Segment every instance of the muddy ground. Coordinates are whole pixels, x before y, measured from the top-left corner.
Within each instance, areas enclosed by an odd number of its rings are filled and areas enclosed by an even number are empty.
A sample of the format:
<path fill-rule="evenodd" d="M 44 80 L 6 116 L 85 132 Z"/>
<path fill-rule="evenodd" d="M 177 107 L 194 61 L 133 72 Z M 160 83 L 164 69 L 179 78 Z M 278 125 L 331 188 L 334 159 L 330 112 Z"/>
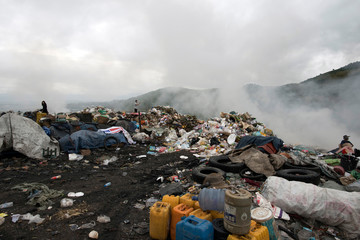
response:
<path fill-rule="evenodd" d="M 7 202 L 14 202 L 13 207 L 0 209 L 0 213 L 8 213 L 4 223 L 0 227 L 0 240 L 15 239 L 88 239 L 88 235 L 91 230 L 96 230 L 99 234 L 99 239 L 150 239 L 147 226 L 149 222 L 149 208 L 146 207 L 142 210 L 134 207 L 136 203 L 144 204 L 147 199 L 153 197 L 161 199 L 159 192 L 161 182 L 155 180 L 160 176 L 167 177 L 173 175 L 177 169 L 189 169 L 198 165 L 199 161 L 192 152 L 184 151 L 162 154 L 157 156 L 149 155 L 143 159 L 136 156 L 145 155 L 149 150 L 149 144 L 137 144 L 123 147 L 117 150 L 96 149 L 92 151 L 90 155 L 79 161 L 68 161 L 68 154 L 61 154 L 58 158 L 45 161 L 30 159 L 22 155 L 11 153 L 2 153 L 0 160 L 0 204 Z M 33 182 L 42 183 L 55 190 L 63 190 L 64 196 L 52 199 L 54 203 L 50 209 L 40 210 L 35 206 L 26 204 L 29 193 L 11 189 L 18 184 Z M 11 214 L 26 214 L 39 215 L 46 220 L 40 224 L 33 223 L 29 224 L 27 220 L 20 220 L 16 223 L 12 222 Z M 75 198 L 74 206 L 67 208 L 60 207 L 60 200 L 70 192 L 81 192 L 85 192 L 83 197 Z M 80 225 L 96 221 L 96 225 L 89 229 L 79 229 L 74 231 L 70 229 L 71 224 Z M 113 156 L 120 158 L 115 162 L 111 163 L 107 166 L 101 165 L 101 159 L 111 158 Z M 102 214 L 110 217 L 111 221 L 107 223 L 100 223 L 95 220 Z M 186 171 L 184 175 L 185 184 L 187 179 L 191 181 L 190 171 Z M 61 178 L 53 180 L 50 178 L 61 174 Z M 186 160 L 180 159 L 181 155 L 189 156 Z M 111 182 L 110 187 L 103 187 L 106 182 Z"/>

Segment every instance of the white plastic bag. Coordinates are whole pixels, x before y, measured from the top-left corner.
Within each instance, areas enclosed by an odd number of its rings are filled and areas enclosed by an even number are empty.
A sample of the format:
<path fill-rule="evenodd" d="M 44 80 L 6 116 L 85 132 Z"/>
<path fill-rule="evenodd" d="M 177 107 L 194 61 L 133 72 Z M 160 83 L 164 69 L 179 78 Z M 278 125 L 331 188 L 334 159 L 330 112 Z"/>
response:
<path fill-rule="evenodd" d="M 335 226 L 347 232 L 351 235 L 355 237 L 360 234 L 359 222 L 360 216 L 360 193 L 356 192 L 346 192 L 333 189 L 323 188 L 310 184 L 294 181 L 289 181 L 280 177 L 270 176 L 263 185 L 262 195 L 274 205 L 279 207 L 289 213 L 295 213 L 306 218 L 312 218 L 331 226 Z"/>

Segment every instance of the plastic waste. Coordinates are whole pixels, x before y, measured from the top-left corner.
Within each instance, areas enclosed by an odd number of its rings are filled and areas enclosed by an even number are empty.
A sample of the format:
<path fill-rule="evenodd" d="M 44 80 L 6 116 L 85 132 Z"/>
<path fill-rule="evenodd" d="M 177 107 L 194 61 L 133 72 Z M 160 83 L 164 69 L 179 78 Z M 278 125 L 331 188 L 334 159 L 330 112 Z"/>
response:
<path fill-rule="evenodd" d="M 230 145 L 234 144 L 236 139 L 236 135 L 234 134 L 230 134 L 228 138 L 227 139 L 228 144 Z"/>
<path fill-rule="evenodd" d="M 95 225 L 96 227 L 96 225 L 95 221 L 90 221 L 92 222 L 83 224 L 79 227 L 77 228 L 80 229 L 84 229 L 93 228 Z"/>
<path fill-rule="evenodd" d="M 118 160 L 118 157 L 114 156 L 109 159 L 105 159 L 102 164 L 103 165 L 108 165 L 110 163 L 114 162 Z"/>
<path fill-rule="evenodd" d="M 5 202 L 7 203 L 0 204 L 0 209 L 11 207 L 13 206 L 13 202 Z"/>
<path fill-rule="evenodd" d="M 72 153 L 68 155 L 70 161 L 77 161 L 82 160 L 84 156 L 80 154 Z"/>
<path fill-rule="evenodd" d="M 88 238 L 94 239 L 98 239 L 99 235 L 97 231 L 94 230 L 90 232 L 88 236 L 90 237 Z"/>
<path fill-rule="evenodd" d="M 262 193 L 263 196 L 272 203 L 280 207 L 284 210 L 290 213 L 295 213 L 306 218 L 311 218 L 329 225 L 332 226 L 336 226 L 340 229 L 346 231 L 349 235 L 349 237 L 358 236 L 360 233 L 358 222 L 353 219 L 360 219 L 360 193 L 354 192 L 348 192 L 325 188 L 322 188 L 314 185 L 296 181 L 288 181 L 280 177 L 271 176 L 267 178 L 263 186 Z"/>
<path fill-rule="evenodd" d="M 69 207 L 73 206 L 73 200 L 69 198 L 63 198 L 62 200 L 61 198 L 60 205 L 62 207 Z"/>
<path fill-rule="evenodd" d="M 70 225 L 70 230 L 74 231 L 80 228 L 79 227 L 77 224 L 76 224 L 70 224 L 69 227 Z"/>
<path fill-rule="evenodd" d="M 23 220 L 27 220 L 29 221 L 28 224 L 34 223 L 39 224 L 41 224 L 45 219 L 46 218 L 41 218 L 39 214 L 38 214 L 34 216 L 32 214 L 28 213 L 21 216 L 22 221 Z"/>
<path fill-rule="evenodd" d="M 133 206 L 136 208 L 142 210 L 146 207 L 144 204 L 137 203 Z"/>
<path fill-rule="evenodd" d="M 70 197 L 80 197 L 84 196 L 84 193 L 82 192 L 75 192 L 77 193 L 73 192 L 69 192 L 67 196 Z"/>
<path fill-rule="evenodd" d="M 297 236 L 299 240 L 315 240 L 315 234 L 309 229 L 304 229 L 300 230 L 297 234 Z"/>
<path fill-rule="evenodd" d="M 52 180 L 59 179 L 61 178 L 61 175 L 59 175 L 51 177 Z"/>
<path fill-rule="evenodd" d="M 261 207 L 269 209 L 273 212 L 274 217 L 277 219 L 290 220 L 290 216 L 280 208 L 272 205 L 269 201 L 258 192 L 256 192 L 256 197 L 254 198 L 254 202 Z"/>
<path fill-rule="evenodd" d="M 21 215 L 19 214 L 13 214 L 12 217 L 12 222 L 15 223 L 20 219 Z"/>
<path fill-rule="evenodd" d="M 111 184 L 111 182 L 107 182 L 109 183 L 104 184 L 104 187 L 109 187 Z"/>
<path fill-rule="evenodd" d="M 152 205 L 160 200 L 153 197 L 152 197 L 146 200 L 146 207 L 149 207 L 154 206 Z"/>
<path fill-rule="evenodd" d="M 224 189 L 217 189 L 203 188 L 200 192 L 198 198 L 201 209 L 205 210 L 209 210 L 224 211 L 224 207 L 225 191 Z"/>
<path fill-rule="evenodd" d="M 97 221 L 101 223 L 107 223 L 111 221 L 110 217 L 109 217 L 105 215 L 101 215 L 97 217 Z"/>

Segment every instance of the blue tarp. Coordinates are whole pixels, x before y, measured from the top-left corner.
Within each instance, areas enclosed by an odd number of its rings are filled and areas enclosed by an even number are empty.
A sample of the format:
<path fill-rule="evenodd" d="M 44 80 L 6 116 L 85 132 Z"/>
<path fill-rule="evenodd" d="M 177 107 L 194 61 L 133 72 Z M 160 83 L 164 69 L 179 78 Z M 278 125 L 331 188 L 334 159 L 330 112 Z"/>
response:
<path fill-rule="evenodd" d="M 277 151 L 282 147 L 284 142 L 280 139 L 276 137 L 272 137 L 256 136 L 245 136 L 241 138 L 236 147 L 236 149 L 239 149 L 248 145 L 251 145 L 262 146 L 268 143 L 272 142 L 274 146 Z"/>
<path fill-rule="evenodd" d="M 97 148 L 104 147 L 104 141 L 107 136 L 112 136 L 117 139 L 119 143 L 123 143 L 127 144 L 128 143 L 123 133 L 106 134 L 100 131 L 96 132 L 89 130 L 80 130 L 72 134 L 63 137 L 59 140 L 61 151 L 72 153 L 79 153 L 80 149 L 93 149 Z M 109 146 L 117 143 L 116 142 L 115 139 L 110 139 L 106 141 L 108 147 Z"/>

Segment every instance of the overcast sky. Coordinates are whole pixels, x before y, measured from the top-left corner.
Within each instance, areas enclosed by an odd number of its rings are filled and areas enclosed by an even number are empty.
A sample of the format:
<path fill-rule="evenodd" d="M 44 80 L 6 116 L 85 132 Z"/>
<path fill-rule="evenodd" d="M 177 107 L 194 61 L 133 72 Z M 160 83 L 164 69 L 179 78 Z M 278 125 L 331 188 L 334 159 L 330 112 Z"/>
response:
<path fill-rule="evenodd" d="M 70 0 L 53 1 L 45 0 L 0 0 L 0 100 L 4 103 L 19 103 L 25 105 L 35 101 L 39 109 L 41 100 L 46 100 L 53 107 L 67 101 L 104 101 L 127 98 L 165 87 L 210 88 L 236 88 L 248 83 L 255 83 L 263 85 L 280 85 L 288 83 L 299 82 L 359 60 L 360 46 L 360 1 L 346 0 L 302 1 L 274 0 L 270 1 L 216 0 L 154 0 L 134 1 L 116 0 L 112 1 Z"/>

